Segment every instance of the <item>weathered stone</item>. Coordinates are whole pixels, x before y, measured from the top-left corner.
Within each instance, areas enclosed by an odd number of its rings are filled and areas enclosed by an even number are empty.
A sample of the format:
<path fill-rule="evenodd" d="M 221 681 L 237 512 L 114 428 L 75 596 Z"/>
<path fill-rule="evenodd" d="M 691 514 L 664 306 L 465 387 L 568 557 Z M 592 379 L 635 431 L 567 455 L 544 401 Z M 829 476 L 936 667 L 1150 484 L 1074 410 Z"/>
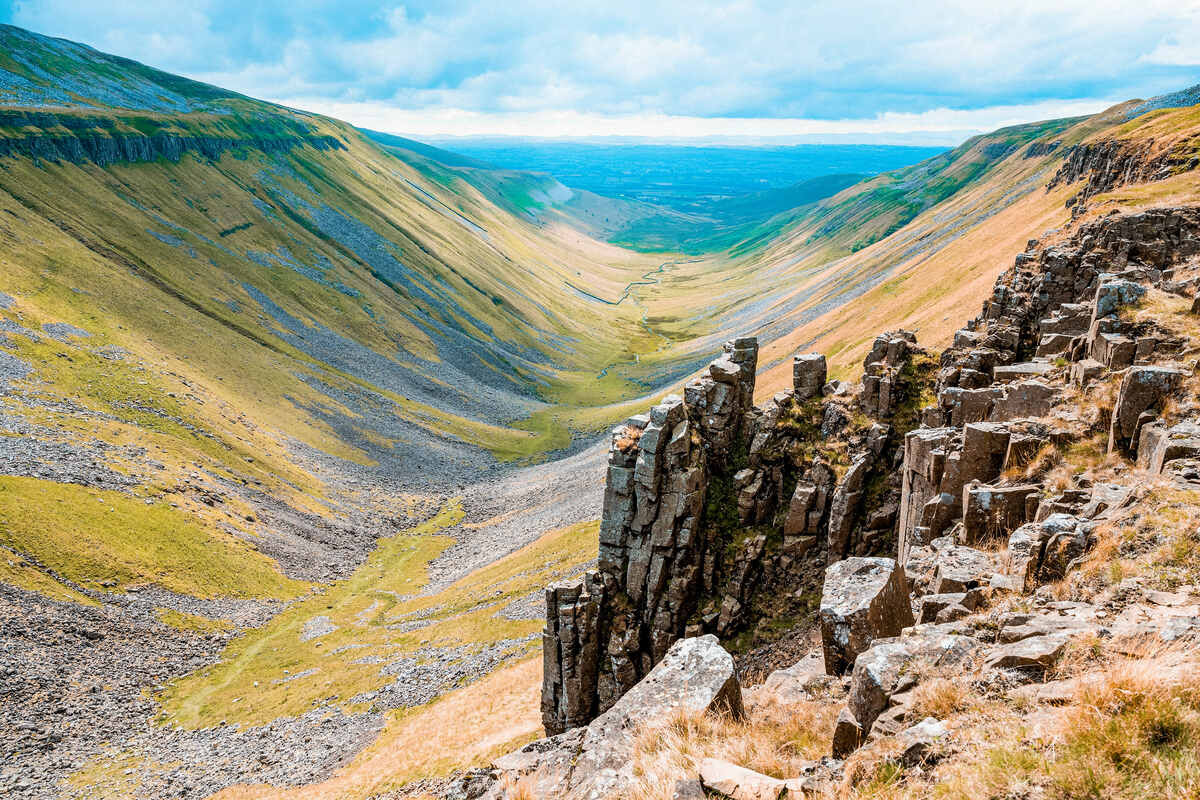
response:
<path fill-rule="evenodd" d="M 898 559 L 902 564 L 907 561 L 912 542 L 914 529 L 922 526 L 924 508 L 929 501 L 940 496 L 947 458 L 947 450 L 952 446 L 956 433 L 955 428 L 921 428 L 906 434 L 902 470 L 902 486 L 898 526 Z M 955 503 L 952 496 L 948 503 Z"/>
<path fill-rule="evenodd" d="M 498 770 L 535 777 L 535 797 L 583 798 L 620 796 L 633 781 L 632 762 L 634 739 L 629 735 L 631 730 L 667 724 L 676 713 L 724 713 L 740 719 L 744 714 L 741 691 L 736 677 L 732 658 L 711 635 L 677 641 L 647 676 L 587 726 L 532 743 L 496 761 Z"/>
<path fill-rule="evenodd" d="M 802 778 L 783 780 L 770 777 L 719 759 L 707 758 L 701 762 L 699 770 L 700 780 L 704 788 L 730 800 L 783 800 L 787 798 L 801 798 L 805 796 L 808 785 L 806 780 Z"/>
<path fill-rule="evenodd" d="M 886 640 L 874 645 L 855 660 L 847 706 L 865 734 L 869 734 L 878 716 L 890 706 L 893 697 L 911 689 L 916 685 L 918 671 L 914 667 L 921 662 L 947 667 L 960 663 L 969 658 L 982 647 L 979 641 L 971 637 L 949 633 L 944 625 L 913 628 L 910 635 L 896 640 Z"/>
<path fill-rule="evenodd" d="M 1043 673 L 1058 662 L 1070 640 L 1069 636 L 1061 634 L 1035 636 L 998 647 L 986 657 L 985 666 L 992 669 L 1030 670 Z"/>
<path fill-rule="evenodd" d="M 1200 457 L 1200 424 L 1193 422 L 1182 422 L 1168 428 L 1158 423 L 1143 426 L 1140 431 L 1137 452 L 1137 465 L 1153 474 L 1161 473 L 1166 463 L 1179 459 Z"/>
<path fill-rule="evenodd" d="M 962 605 L 967 595 L 964 591 L 959 593 L 931 594 L 921 596 L 921 610 L 919 623 L 936 623 L 938 614 L 944 609 L 953 605 Z"/>
<path fill-rule="evenodd" d="M 831 675 L 840 674 L 850 667 L 858 655 L 869 647 L 874 639 L 898 635 L 903 628 L 914 624 L 904 572 L 893 559 L 881 558 L 855 557 L 831 564 L 827 569 L 819 614 L 826 671 Z"/>
<path fill-rule="evenodd" d="M 828 553 L 831 561 L 846 557 L 850 551 L 850 536 L 859 507 L 867 474 L 870 469 L 872 458 L 868 452 L 856 458 L 853 462 L 840 483 L 835 487 L 831 500 L 828 528 Z"/>
<path fill-rule="evenodd" d="M 1043 417 L 1050 413 L 1057 392 L 1054 388 L 1039 380 L 1015 382 L 1007 386 L 1002 396 L 995 401 L 990 417 L 991 421 L 1004 421 L 1035 417 Z"/>
<path fill-rule="evenodd" d="M 1182 371 L 1174 368 L 1155 366 L 1131 367 L 1123 378 L 1113 412 L 1109 440 L 1109 451 L 1120 450 L 1129 452 L 1140 415 L 1152 409 L 1161 408 L 1162 402 L 1178 388 L 1183 378 Z"/>
<path fill-rule="evenodd" d="M 1126 280 L 1102 280 L 1099 285 L 1094 300 L 1094 319 L 1114 315 L 1122 308 L 1135 303 L 1143 297 L 1146 291 L 1145 287 L 1138 283 Z"/>
<path fill-rule="evenodd" d="M 836 759 L 844 759 L 860 747 L 864 739 L 862 727 L 848 708 L 843 708 L 839 713 L 835 725 L 832 743 L 832 756 Z"/>
<path fill-rule="evenodd" d="M 993 370 L 993 378 L 999 382 L 1006 382 L 1044 376 L 1054 371 L 1054 365 L 1048 362 L 1035 361 L 1008 365 L 996 366 Z"/>
<path fill-rule="evenodd" d="M 907 768 L 919 766 L 929 760 L 933 749 L 947 737 L 949 732 L 944 723 L 932 717 L 926 717 L 924 720 L 902 731 L 896 738 L 899 748 L 899 753 L 896 758 L 901 765 Z"/>
<path fill-rule="evenodd" d="M 932 587 L 933 593 L 940 594 L 965 592 L 973 588 L 987 584 L 995 568 L 992 556 L 988 553 L 967 547 L 952 545 L 941 550 L 938 554 L 938 559 Z"/>
<path fill-rule="evenodd" d="M 700 780 L 696 779 L 679 779 L 676 783 L 671 796 L 671 800 L 707 800 L 707 796 Z"/>
<path fill-rule="evenodd" d="M 973 545 L 1007 535 L 1028 520 L 1027 499 L 1040 491 L 1037 485 L 1023 485 L 1001 488 L 973 485 L 964 488 L 963 543 Z"/>
<path fill-rule="evenodd" d="M 823 653 L 814 651 L 790 667 L 773 671 L 768 677 L 759 691 L 783 704 L 792 704 L 811 699 L 815 695 L 827 690 L 835 679 L 830 677 L 825 671 Z"/>
<path fill-rule="evenodd" d="M 804 402 L 812 398 L 820 396 L 827 379 L 827 373 L 826 360 L 824 354 L 810 353 L 795 356 L 793 360 L 793 384 L 796 402 Z"/>
<path fill-rule="evenodd" d="M 1089 358 L 1077 362 L 1071 365 L 1070 380 L 1072 384 L 1081 388 L 1085 388 L 1094 380 L 1104 374 L 1106 369 L 1105 365 L 1095 360 Z"/>
<path fill-rule="evenodd" d="M 548 734 L 584 724 L 607 709 L 649 672 L 684 632 L 702 594 L 714 588 L 705 582 L 712 577 L 710 544 L 700 533 L 710 469 L 727 470 L 737 443 L 748 434 L 757 357 L 756 340 L 748 338 L 731 341 L 707 375 L 686 385 L 683 399 L 673 395 L 613 430 L 600 531 L 598 569 L 586 576 L 577 609 L 575 601 L 548 605 L 544 638 L 543 718 Z M 741 487 L 738 498 L 746 522 L 758 522 L 774 511 L 779 475 L 760 469 Z M 726 610 L 726 626 L 740 619 L 743 596 L 734 593 Z M 751 582 L 754 563 L 733 577 L 743 585 Z M 771 407 L 764 412 L 770 421 Z"/>

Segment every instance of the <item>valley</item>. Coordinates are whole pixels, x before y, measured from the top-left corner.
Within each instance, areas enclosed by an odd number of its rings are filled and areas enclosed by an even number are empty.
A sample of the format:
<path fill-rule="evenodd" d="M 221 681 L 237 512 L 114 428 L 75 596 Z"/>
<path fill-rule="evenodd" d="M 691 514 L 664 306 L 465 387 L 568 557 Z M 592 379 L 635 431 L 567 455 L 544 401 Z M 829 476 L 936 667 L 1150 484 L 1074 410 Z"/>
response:
<path fill-rule="evenodd" d="M 806 458 L 824 447 L 838 487 L 851 469 L 850 446 L 825 432 L 816 407 L 779 413 L 779 393 L 794 390 L 796 353 L 823 353 L 834 397 L 855 396 L 881 331 L 910 330 L 923 349 L 904 379 L 926 382 L 887 414 L 891 455 L 931 402 L 943 355 L 963 350 L 962 328 L 1035 239 L 1042 254 L 1111 217 L 1195 206 L 1200 195 L 1200 109 L 1189 94 L 1124 103 L 1095 115 L 1008 127 L 944 150 L 845 155 L 830 169 L 761 189 L 695 200 L 628 189 L 605 194 L 554 175 L 491 164 L 486 150 L 456 153 L 223 90 L 59 39 L 0 25 L 0 737 L 5 743 L 0 792 L 15 798 L 460 798 L 462 777 L 543 736 L 543 642 L 553 641 L 545 588 L 606 568 L 603 519 L 614 499 L 609 434 L 710 373 L 710 362 L 755 350 L 740 384 L 739 415 L 771 402 Z M 668 627 L 721 635 L 744 678 L 782 666 L 812 643 L 817 551 L 788 553 L 786 591 L 775 606 L 743 600 L 680 612 Z M 737 535 L 722 553 L 746 587 L 773 568 L 783 505 L 744 525 L 737 517 L 743 486 L 714 466 L 710 500 L 695 519 Z M 860 491 L 879 501 L 891 471 L 881 459 Z M 862 553 L 894 545 L 892 521 L 871 529 Z M 848 428 L 866 440 L 869 415 L 846 412 Z M 741 464 L 751 443 L 729 441 L 728 462 Z M 798 476 L 780 465 L 777 484 L 794 489 Z M 1169 319 L 1187 319 L 1174 296 Z"/>

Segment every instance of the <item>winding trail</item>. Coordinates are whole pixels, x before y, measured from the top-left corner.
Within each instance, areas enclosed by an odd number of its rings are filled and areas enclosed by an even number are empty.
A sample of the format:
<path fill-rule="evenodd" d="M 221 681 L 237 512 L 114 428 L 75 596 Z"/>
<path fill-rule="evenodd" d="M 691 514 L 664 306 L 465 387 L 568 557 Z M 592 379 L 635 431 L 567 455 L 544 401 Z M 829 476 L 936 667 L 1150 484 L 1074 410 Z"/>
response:
<path fill-rule="evenodd" d="M 639 323 L 648 334 L 659 337 L 663 342 L 651 353 L 658 353 L 670 345 L 670 339 L 664 335 L 653 330 L 648 323 L 647 319 L 649 310 L 633 293 L 634 289 L 640 286 L 648 286 L 660 284 L 662 279 L 653 276 L 661 275 L 669 268 L 685 263 L 693 263 L 699 259 L 694 259 L 687 261 L 670 261 L 662 263 L 658 267 L 643 274 L 640 279 L 628 283 L 617 301 L 609 301 L 582 290 L 578 290 L 602 303 L 612 306 L 618 306 L 628 298 L 642 311 Z M 597 374 L 597 379 L 602 379 L 607 375 L 610 369 L 619 364 L 609 364 Z M 634 353 L 634 364 L 640 363 L 640 353 Z"/>

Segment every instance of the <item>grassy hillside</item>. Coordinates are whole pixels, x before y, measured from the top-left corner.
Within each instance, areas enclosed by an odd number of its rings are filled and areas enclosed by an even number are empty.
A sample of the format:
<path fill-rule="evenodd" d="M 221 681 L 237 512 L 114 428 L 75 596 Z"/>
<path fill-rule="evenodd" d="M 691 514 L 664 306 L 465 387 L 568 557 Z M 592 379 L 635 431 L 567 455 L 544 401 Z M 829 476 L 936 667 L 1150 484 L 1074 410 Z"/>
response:
<path fill-rule="evenodd" d="M 687 379 L 734 334 L 764 337 L 762 394 L 790 382 L 789 356 L 798 350 L 826 351 L 836 375 L 850 376 L 878 330 L 914 327 L 925 345 L 940 347 L 1029 238 L 1084 214 L 1197 197 L 1193 158 L 1200 111 L 1153 106 L 1001 130 L 923 163 L 861 182 L 841 176 L 718 203 L 707 218 L 577 191 L 550 177 L 497 169 L 417 143 L 254 100 L 70 43 L 0 26 L 0 582 L 50 604 L 63 631 L 89 613 L 141 627 L 122 639 L 147 649 L 118 662 L 123 670 L 182 640 L 214 653 L 147 676 L 130 697 L 153 697 L 173 736 L 231 721 L 261 731 L 312 712 L 350 720 L 378 712 L 384 736 L 341 777 L 359 794 L 500 752 L 532 731 L 525 716 L 511 726 L 482 718 L 488 735 L 447 760 L 417 745 L 450 714 L 481 714 L 474 687 L 460 688 L 447 702 L 404 710 L 387 693 L 398 671 L 445 663 L 465 672 L 438 686 L 447 691 L 497 667 L 511 677 L 498 707 L 511 708 L 535 680 L 538 587 L 577 572 L 595 555 L 596 465 L 577 463 L 511 479 L 556 490 L 511 496 L 499 490 L 505 469 L 587 444 L 604 428 Z M 1047 189 L 1078 147 L 1114 140 L 1161 164 L 1153 179 L 1085 190 L 1091 174 L 1072 174 Z M 84 796 L 127 762 L 159 780 L 171 761 L 109 741 L 82 761 L 72 785 Z M 116 776 L 112 797 L 158 792 Z M 582 505 L 589 514 L 566 523 L 555 514 Z M 450 555 L 465 567 L 444 575 Z"/>

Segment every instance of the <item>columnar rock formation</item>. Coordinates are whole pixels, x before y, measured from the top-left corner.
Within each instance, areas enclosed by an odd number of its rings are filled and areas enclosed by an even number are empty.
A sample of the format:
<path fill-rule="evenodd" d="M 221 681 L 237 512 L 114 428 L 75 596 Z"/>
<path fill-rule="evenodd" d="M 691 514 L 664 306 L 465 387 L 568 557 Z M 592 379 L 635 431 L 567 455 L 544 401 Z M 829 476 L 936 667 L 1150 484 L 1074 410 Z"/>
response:
<path fill-rule="evenodd" d="M 932 365 L 910 333 L 901 331 L 880 336 L 866 361 L 861 405 L 856 395 L 827 382 L 824 356 L 804 353 L 793 360 L 793 390 L 779 393 L 761 407 L 752 406 L 758 352 L 756 339 L 734 339 L 701 377 L 685 386 L 683 397 L 669 396 L 647 414 L 633 417 L 612 432 L 597 569 L 580 582 L 549 587 L 544 647 L 543 720 L 550 735 L 588 723 L 636 684 L 680 637 L 712 633 L 725 637 L 744 629 L 749 620 L 809 612 L 798 598 L 819 588 L 824 565 L 855 554 L 866 555 L 890 548 L 901 486 L 896 468 L 900 456 L 892 419 L 910 397 L 918 359 L 928 374 Z"/>
<path fill-rule="evenodd" d="M 547 624 L 543 639 L 544 664 L 543 719 L 550 734 L 589 723 L 644 677 L 681 635 L 703 592 L 712 590 L 716 555 L 699 528 L 711 470 L 723 471 L 734 459 L 734 449 L 742 443 L 746 414 L 752 404 L 757 360 L 757 340 L 740 338 L 726 345 L 724 355 L 711 364 L 707 374 L 685 387 L 685 399 L 671 394 L 647 414 L 633 417 L 613 431 L 601 524 L 598 569 L 587 574 L 581 584 L 554 586 L 547 590 Z"/>

